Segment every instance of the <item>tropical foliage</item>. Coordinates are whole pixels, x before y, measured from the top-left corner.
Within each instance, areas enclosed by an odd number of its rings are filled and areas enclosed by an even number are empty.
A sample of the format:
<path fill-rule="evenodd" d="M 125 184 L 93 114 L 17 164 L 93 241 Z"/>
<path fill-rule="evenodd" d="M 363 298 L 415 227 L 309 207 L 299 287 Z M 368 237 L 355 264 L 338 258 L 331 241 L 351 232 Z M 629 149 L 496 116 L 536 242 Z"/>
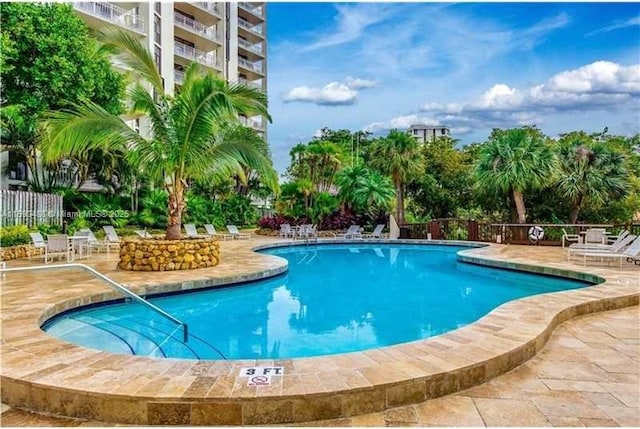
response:
<path fill-rule="evenodd" d="M 136 73 L 138 78 L 153 87 L 155 98 L 141 82 L 136 83 L 129 94 L 133 113 L 146 115 L 151 122 L 152 136 L 148 138 L 142 137 L 117 116 L 110 113 L 95 103 L 88 101 L 76 103 L 69 109 L 50 112 L 48 117 L 49 139 L 43 149 L 45 160 L 74 156 L 81 156 L 89 150 L 101 150 L 107 152 L 120 152 L 134 169 L 144 168 L 146 175 L 162 182 L 167 192 L 168 213 L 166 239 L 178 239 L 181 235 L 182 216 L 187 205 L 186 196 L 190 181 L 227 177 L 233 174 L 245 181 L 247 169 L 259 172 L 265 182 L 275 189 L 278 185 L 269 159 L 264 152 L 245 138 L 247 131 L 237 121 L 238 115 L 261 114 L 268 117 L 266 96 L 259 91 L 240 84 L 230 84 L 215 75 L 202 73 L 195 63 L 187 68 L 181 90 L 174 96 L 163 93 L 163 82 L 151 54 L 138 39 L 123 31 L 115 31 L 108 35 L 108 48 L 121 54 L 122 60 Z"/>

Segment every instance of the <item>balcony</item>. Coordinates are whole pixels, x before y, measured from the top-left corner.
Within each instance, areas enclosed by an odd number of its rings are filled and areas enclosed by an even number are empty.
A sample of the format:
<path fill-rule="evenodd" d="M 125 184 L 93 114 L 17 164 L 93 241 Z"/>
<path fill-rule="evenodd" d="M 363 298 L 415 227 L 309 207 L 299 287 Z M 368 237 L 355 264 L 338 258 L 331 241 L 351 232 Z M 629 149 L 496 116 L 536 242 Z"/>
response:
<path fill-rule="evenodd" d="M 194 61 L 204 65 L 218 69 L 222 68 L 220 64 L 217 60 L 215 53 L 211 52 L 207 53 L 177 41 L 174 41 L 174 53 L 177 55 L 192 61 Z"/>
<path fill-rule="evenodd" d="M 242 58 L 238 58 L 238 62 L 239 66 L 257 73 L 263 74 L 263 66 L 262 62 L 251 62 Z"/>
<path fill-rule="evenodd" d="M 221 11 L 217 3 L 211 2 L 189 2 L 199 8 L 207 11 L 208 12 L 221 16 Z"/>
<path fill-rule="evenodd" d="M 260 43 L 253 44 L 247 41 L 242 39 L 238 39 L 238 42 L 239 46 L 247 50 L 262 56 L 264 56 L 263 49 L 263 45 L 264 44 Z"/>
<path fill-rule="evenodd" d="M 174 84 L 182 84 L 182 83 L 184 80 L 185 72 L 181 70 L 174 69 Z"/>
<path fill-rule="evenodd" d="M 249 127 L 256 129 L 264 129 L 263 122 L 262 118 L 248 118 L 241 116 L 238 118 L 240 122 L 242 125 Z"/>
<path fill-rule="evenodd" d="M 145 28 L 144 21 L 132 10 L 126 10 L 114 4 L 107 2 L 78 2 L 73 4 L 74 9 L 95 17 L 97 17 L 126 28 L 141 33 L 145 33 Z"/>
<path fill-rule="evenodd" d="M 175 25 L 197 34 L 210 40 L 213 40 L 221 44 L 221 37 L 217 33 L 216 26 L 207 27 L 201 23 L 190 18 L 177 12 L 174 12 L 174 19 Z"/>
<path fill-rule="evenodd" d="M 253 25 L 247 21 L 246 21 L 242 19 L 238 19 L 238 23 L 240 27 L 245 29 L 255 34 L 262 36 L 263 34 L 262 24 L 257 25 Z"/>
<path fill-rule="evenodd" d="M 239 2 L 238 5 L 241 8 L 247 11 L 252 14 L 261 18 L 264 16 L 262 6 L 254 6 L 249 3 L 245 2 Z"/>
<path fill-rule="evenodd" d="M 261 90 L 263 89 L 262 80 L 250 81 L 246 79 L 240 78 L 239 77 L 238 82 L 242 84 L 252 88 Z"/>

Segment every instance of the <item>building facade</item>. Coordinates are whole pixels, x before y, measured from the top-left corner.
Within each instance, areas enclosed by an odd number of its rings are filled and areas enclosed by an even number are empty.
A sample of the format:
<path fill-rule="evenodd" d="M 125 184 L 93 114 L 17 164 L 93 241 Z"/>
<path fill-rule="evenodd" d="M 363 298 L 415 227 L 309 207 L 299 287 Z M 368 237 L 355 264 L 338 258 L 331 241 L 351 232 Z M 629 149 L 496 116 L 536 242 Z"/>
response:
<path fill-rule="evenodd" d="M 428 142 L 433 141 L 437 138 L 444 137 L 450 137 L 450 128 L 444 125 L 433 126 L 429 126 L 420 124 L 411 125 L 409 129 L 409 133 L 417 139 L 419 143 L 424 143 Z"/>
<path fill-rule="evenodd" d="M 182 82 L 186 66 L 191 62 L 196 62 L 207 71 L 218 74 L 230 82 L 239 82 L 267 92 L 267 72 L 266 7 L 263 2 L 250 3 L 149 1 L 145 2 L 73 2 L 73 9 L 82 18 L 91 30 L 97 31 L 111 25 L 128 31 L 140 39 L 153 54 L 165 84 L 165 91 L 172 93 Z M 26 185 L 28 178 L 25 166 L 10 162 L 10 155 L 4 152 L 0 158 L 3 174 L 0 183 L 0 188 L 17 188 Z M 239 118 L 243 124 L 252 128 L 266 140 L 266 119 L 261 116 Z M 132 118 L 129 124 L 144 135 L 149 132 L 147 122 L 142 118 Z M 114 62 L 115 68 L 126 68 L 121 64 Z"/>

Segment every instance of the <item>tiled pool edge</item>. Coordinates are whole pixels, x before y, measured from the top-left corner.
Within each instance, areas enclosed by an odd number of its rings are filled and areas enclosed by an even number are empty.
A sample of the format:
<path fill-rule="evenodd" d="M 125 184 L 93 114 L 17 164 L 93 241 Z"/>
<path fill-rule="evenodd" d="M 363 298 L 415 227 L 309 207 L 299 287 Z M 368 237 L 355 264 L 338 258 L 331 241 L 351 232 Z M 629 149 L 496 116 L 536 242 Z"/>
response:
<path fill-rule="evenodd" d="M 367 366 L 351 372 L 364 373 L 369 381 L 368 386 L 312 392 L 303 391 L 296 393 L 262 396 L 260 391 L 240 391 L 237 397 L 214 397 L 188 398 L 181 394 L 171 397 L 124 395 L 85 391 L 59 386 L 52 387 L 37 383 L 35 375 L 23 380 L 2 376 L 2 398 L 11 405 L 55 413 L 100 420 L 139 424 L 173 423 L 178 424 L 261 424 L 298 422 L 355 415 L 422 401 L 467 388 L 492 378 L 511 369 L 530 358 L 542 348 L 557 325 L 573 317 L 594 312 L 638 304 L 638 294 L 633 288 L 620 295 L 610 296 L 610 291 L 604 291 L 605 284 L 541 297 L 537 296 L 511 302 L 499 307 L 477 322 L 454 332 L 430 339 L 375 350 L 370 353 L 353 353 L 334 356 L 338 359 L 371 356 L 381 364 L 375 367 Z M 329 362 L 332 357 L 286 360 L 296 377 L 313 375 L 295 364 Z M 465 356 L 468 364 L 446 369 L 445 363 L 439 361 L 437 350 L 452 350 L 451 359 L 461 362 Z M 462 254 L 475 263 L 497 264 L 495 260 Z M 507 268 L 517 269 L 512 262 L 505 262 Z M 148 362 L 154 360 L 142 358 L 131 359 Z M 231 365 L 229 375 L 238 369 Z M 523 331 L 529 339 L 521 340 Z M 410 376 L 411 371 L 422 375 Z M 374 372 L 383 369 L 387 374 Z M 530 314 L 537 309 L 541 314 Z M 441 244 L 431 240 L 428 244 Z M 414 240 L 408 244 L 420 244 Z"/>

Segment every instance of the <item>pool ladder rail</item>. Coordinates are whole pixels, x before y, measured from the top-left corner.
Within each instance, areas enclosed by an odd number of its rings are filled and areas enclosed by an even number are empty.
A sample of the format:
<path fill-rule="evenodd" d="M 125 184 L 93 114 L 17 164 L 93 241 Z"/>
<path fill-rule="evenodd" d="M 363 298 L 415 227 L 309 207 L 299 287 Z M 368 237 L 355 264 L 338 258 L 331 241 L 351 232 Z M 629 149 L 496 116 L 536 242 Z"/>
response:
<path fill-rule="evenodd" d="M 150 302 L 121 285 L 113 280 L 85 264 L 73 263 L 68 264 L 48 265 L 42 265 L 27 267 L 5 268 L 6 266 L 0 265 L 0 272 L 4 278 L 6 272 L 20 272 L 29 271 L 52 270 L 61 269 L 78 268 L 88 272 L 106 283 L 115 290 L 145 306 L 167 319 L 181 327 L 183 332 L 183 342 L 188 343 L 189 332 L 188 325 Z"/>

